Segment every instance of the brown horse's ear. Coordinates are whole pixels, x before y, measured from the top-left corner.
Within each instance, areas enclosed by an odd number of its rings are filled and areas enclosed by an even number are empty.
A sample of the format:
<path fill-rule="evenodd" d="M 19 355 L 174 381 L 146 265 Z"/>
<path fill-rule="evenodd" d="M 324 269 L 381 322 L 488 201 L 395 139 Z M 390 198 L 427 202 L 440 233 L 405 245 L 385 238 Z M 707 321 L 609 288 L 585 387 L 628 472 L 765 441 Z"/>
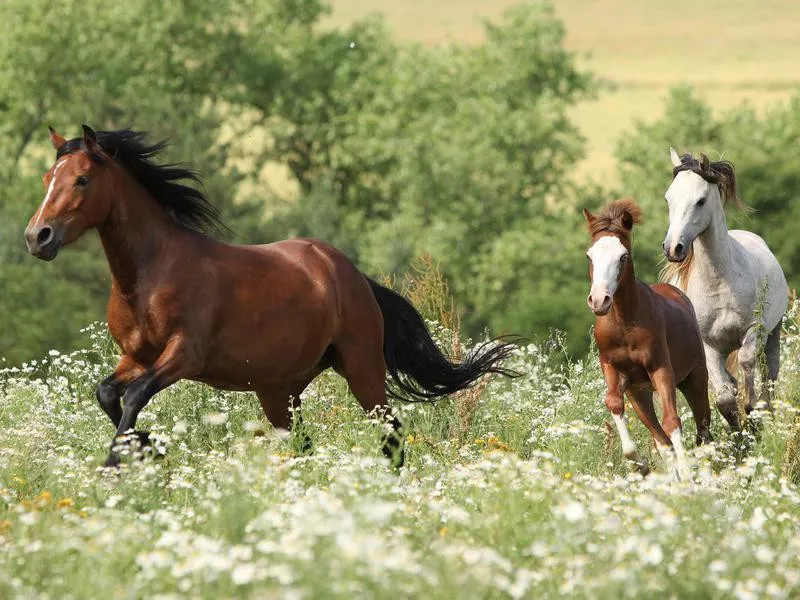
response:
<path fill-rule="evenodd" d="M 588 209 L 584 208 L 583 209 L 583 215 L 590 227 L 596 220 L 596 216 L 591 213 Z"/>
<path fill-rule="evenodd" d="M 86 150 L 92 156 L 103 158 L 106 156 L 103 150 L 98 143 L 95 131 L 85 124 L 82 125 L 84 135 L 83 139 Z"/>
<path fill-rule="evenodd" d="M 701 153 L 700 156 L 700 167 L 701 171 L 705 172 L 709 171 L 710 166 L 710 162 L 708 156 L 705 154 Z"/>
<path fill-rule="evenodd" d="M 58 150 L 66 143 L 66 139 L 55 131 L 52 127 L 48 126 L 50 140 L 54 148 Z"/>

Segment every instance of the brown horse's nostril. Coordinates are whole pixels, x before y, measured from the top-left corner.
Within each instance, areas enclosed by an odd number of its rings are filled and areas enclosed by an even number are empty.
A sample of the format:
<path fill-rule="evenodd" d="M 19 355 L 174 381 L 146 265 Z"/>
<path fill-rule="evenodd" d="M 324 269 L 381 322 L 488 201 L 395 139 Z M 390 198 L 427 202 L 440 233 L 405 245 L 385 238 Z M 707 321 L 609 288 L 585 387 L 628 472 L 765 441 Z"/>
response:
<path fill-rule="evenodd" d="M 44 247 L 51 242 L 54 236 L 54 230 L 48 226 L 43 226 L 37 234 L 36 240 L 40 247 Z"/>

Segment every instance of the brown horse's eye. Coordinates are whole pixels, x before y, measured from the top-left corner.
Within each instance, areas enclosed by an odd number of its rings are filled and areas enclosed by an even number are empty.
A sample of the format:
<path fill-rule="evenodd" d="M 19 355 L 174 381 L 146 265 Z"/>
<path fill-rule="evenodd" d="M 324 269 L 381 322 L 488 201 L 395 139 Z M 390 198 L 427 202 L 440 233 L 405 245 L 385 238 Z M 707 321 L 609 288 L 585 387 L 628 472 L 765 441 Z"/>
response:
<path fill-rule="evenodd" d="M 75 182 L 75 186 L 79 187 L 83 187 L 87 185 L 88 185 L 89 181 L 88 177 L 84 175 L 82 175 L 77 177 Z"/>
<path fill-rule="evenodd" d="M 621 263 L 625 263 L 628 259 L 629 257 L 627 253 L 625 254 L 624 254 L 620 257 L 620 261 Z"/>

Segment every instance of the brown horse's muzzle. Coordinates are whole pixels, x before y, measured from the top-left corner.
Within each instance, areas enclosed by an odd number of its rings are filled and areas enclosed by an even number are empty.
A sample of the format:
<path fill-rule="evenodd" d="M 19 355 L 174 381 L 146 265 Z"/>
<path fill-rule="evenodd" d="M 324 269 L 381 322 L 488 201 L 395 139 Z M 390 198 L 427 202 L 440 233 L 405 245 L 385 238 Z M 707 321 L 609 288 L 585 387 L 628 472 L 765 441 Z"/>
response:
<path fill-rule="evenodd" d="M 64 234 L 63 227 L 44 225 L 34 227 L 28 227 L 25 231 L 25 238 L 28 250 L 32 255 L 46 261 L 50 261 L 54 259 L 58 253 L 63 240 Z"/>

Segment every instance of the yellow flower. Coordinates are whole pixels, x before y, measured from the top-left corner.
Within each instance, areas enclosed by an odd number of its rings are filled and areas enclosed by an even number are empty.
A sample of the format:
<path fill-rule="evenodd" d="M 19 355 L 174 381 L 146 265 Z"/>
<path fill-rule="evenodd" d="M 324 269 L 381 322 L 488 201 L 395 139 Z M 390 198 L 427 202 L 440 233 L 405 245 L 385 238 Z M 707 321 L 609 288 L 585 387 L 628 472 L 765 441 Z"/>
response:
<path fill-rule="evenodd" d="M 8 520 L 4 520 L 0 521 L 0 533 L 1 533 L 11 528 L 12 524 L 12 522 Z"/>
<path fill-rule="evenodd" d="M 444 526 L 439 529 L 439 533 L 440 537 L 445 537 L 448 531 L 448 527 Z"/>
<path fill-rule="evenodd" d="M 55 506 L 59 509 L 68 508 L 73 506 L 73 502 L 72 499 L 68 498 L 63 498 L 59 500 L 58 500 Z"/>
<path fill-rule="evenodd" d="M 564 474 L 564 478 L 567 479 L 571 479 L 572 475 L 571 472 L 567 472 Z"/>
<path fill-rule="evenodd" d="M 415 440 L 415 436 L 413 434 L 409 434 L 406 439 L 406 442 L 409 444 L 413 444 Z"/>
<path fill-rule="evenodd" d="M 13 476 L 15 477 L 12 477 L 12 482 L 17 484 L 19 485 L 23 485 L 27 482 L 22 478 L 17 476 Z"/>
<path fill-rule="evenodd" d="M 49 491 L 44 491 L 39 494 L 35 501 L 35 504 L 40 507 L 43 507 L 51 503 L 52 499 L 52 495 Z"/>

